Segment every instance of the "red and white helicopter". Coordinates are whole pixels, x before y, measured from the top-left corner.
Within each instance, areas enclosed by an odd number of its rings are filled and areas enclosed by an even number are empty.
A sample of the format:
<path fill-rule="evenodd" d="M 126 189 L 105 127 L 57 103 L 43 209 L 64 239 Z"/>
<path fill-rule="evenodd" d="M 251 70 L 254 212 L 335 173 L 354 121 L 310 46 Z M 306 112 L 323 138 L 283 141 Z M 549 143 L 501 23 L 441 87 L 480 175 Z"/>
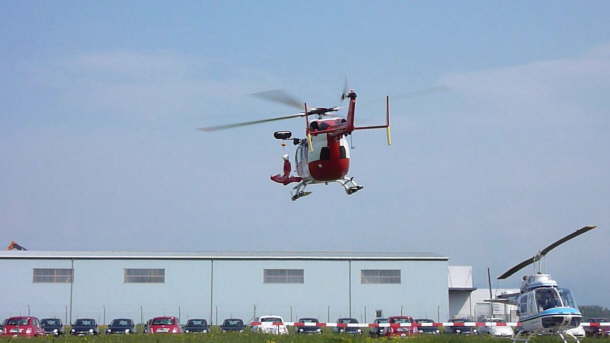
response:
<path fill-rule="evenodd" d="M 274 138 L 284 141 L 281 146 L 286 147 L 285 141 L 292 141 L 297 147 L 295 155 L 296 176 L 291 175 L 292 167 L 287 154 L 283 155 L 283 173 L 270 176 L 271 180 L 284 185 L 297 182 L 291 193 L 291 200 L 295 200 L 312 193 L 305 190 L 308 185 L 313 184 L 336 182 L 342 186 L 348 195 L 361 190 L 363 186 L 355 182 L 353 177 L 347 176 L 350 164 L 350 147 L 346 138 L 355 130 L 378 129 L 386 129 L 387 143 L 391 145 L 389 97 L 386 97 L 386 125 L 356 127 L 354 123 L 357 93 L 352 89 L 348 90 L 346 86 L 341 96 L 341 100 L 350 99 L 346 118 L 330 116 L 330 113 L 339 111 L 340 107 L 332 107 L 328 108 L 320 107 L 308 108 L 307 103 L 302 103 L 281 90 L 276 90 L 253 94 L 261 98 L 304 109 L 304 112 L 278 117 L 253 121 L 201 128 L 199 129 L 207 132 L 263 123 L 267 122 L 301 117 L 305 117 L 305 139 L 293 138 L 291 131 L 275 131 Z M 318 117 L 310 121 L 310 116 Z"/>

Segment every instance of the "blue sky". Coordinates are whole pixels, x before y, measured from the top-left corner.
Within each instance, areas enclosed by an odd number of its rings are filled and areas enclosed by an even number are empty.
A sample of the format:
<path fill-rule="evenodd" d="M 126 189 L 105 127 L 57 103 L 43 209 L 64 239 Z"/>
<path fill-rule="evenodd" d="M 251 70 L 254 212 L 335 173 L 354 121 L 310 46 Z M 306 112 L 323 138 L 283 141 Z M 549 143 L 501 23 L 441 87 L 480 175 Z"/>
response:
<path fill-rule="evenodd" d="M 610 31 L 608 2 L 467 1 L 458 3 L 430 1 L 338 2 L 243 2 L 3 1 L 0 5 L 0 101 L 4 107 L 0 114 L 0 229 L 4 238 L 37 250 L 299 250 L 432 251 L 449 256 L 452 264 L 474 265 L 477 285 L 483 286 L 488 265 L 496 276 L 556 239 L 584 225 L 597 224 L 600 228 L 551 253 L 545 266 L 563 285 L 573 288 L 580 302 L 609 305 L 610 277 L 597 266 L 609 261 L 610 167 Z M 382 131 L 355 134 L 351 173 L 366 189 L 348 198 L 338 185 L 312 187 L 312 196 L 291 203 L 287 188 L 270 182 L 268 176 L 281 170 L 281 148 L 272 138 L 273 130 L 288 129 L 300 135 L 304 124 L 298 120 L 207 134 L 194 130 L 198 127 L 293 113 L 291 108 L 258 100 L 247 94 L 282 87 L 317 106 L 336 106 L 345 75 L 359 94 L 358 122 L 372 124 L 383 121 L 383 97 L 443 85 L 448 91 L 393 102 L 394 145 L 388 148 Z M 494 286 L 517 287 L 517 276 Z"/>

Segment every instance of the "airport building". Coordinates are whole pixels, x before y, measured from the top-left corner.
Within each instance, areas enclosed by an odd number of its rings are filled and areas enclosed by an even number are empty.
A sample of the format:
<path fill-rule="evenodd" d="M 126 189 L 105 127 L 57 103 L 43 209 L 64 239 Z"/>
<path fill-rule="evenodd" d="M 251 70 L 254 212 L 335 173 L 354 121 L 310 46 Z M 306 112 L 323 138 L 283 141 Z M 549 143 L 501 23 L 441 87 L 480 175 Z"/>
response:
<path fill-rule="evenodd" d="M 77 318 L 94 318 L 100 323 L 106 323 L 114 318 L 126 317 L 140 323 L 154 316 L 171 315 L 179 317 L 183 323 L 189 318 L 204 318 L 214 325 L 231 316 L 249 321 L 260 315 L 270 314 L 281 315 L 288 321 L 296 320 L 300 317 L 316 317 L 321 321 L 333 322 L 342 317 L 353 317 L 362 322 L 370 322 L 377 316 L 405 315 L 442 321 L 455 316 L 454 309 L 462 309 L 468 297 L 462 296 L 473 291 L 471 267 L 448 267 L 448 257 L 430 253 L 291 252 L 221 252 L 177 253 L 22 251 L 0 251 L 0 267 L 5 282 L 0 283 L 0 318 L 29 314 L 40 317 L 57 317 L 69 322 Z M 451 297 L 460 304 L 450 307 Z"/>

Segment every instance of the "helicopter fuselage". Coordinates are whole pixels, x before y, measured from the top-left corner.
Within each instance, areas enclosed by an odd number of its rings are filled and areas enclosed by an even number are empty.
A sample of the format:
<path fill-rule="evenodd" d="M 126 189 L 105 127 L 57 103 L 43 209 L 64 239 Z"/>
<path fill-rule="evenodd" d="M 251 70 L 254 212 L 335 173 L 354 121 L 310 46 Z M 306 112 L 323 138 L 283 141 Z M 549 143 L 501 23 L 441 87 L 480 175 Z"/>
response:
<path fill-rule="evenodd" d="M 537 333 L 555 333 L 578 327 L 582 319 L 582 315 L 578 309 L 570 291 L 564 288 L 558 288 L 555 280 L 551 279 L 550 275 L 546 274 L 538 274 L 529 276 L 525 279 L 521 288 L 521 293 L 517 299 L 517 303 L 519 314 L 519 319 L 523 331 Z"/>
<path fill-rule="evenodd" d="M 312 136 L 311 142 L 313 147 L 310 150 L 308 140 L 302 139 L 296 150 L 295 157 L 297 175 L 312 183 L 328 182 L 338 180 L 343 178 L 348 174 L 350 163 L 350 149 L 345 134 L 335 134 L 331 132 L 315 134 L 316 131 L 326 131 L 331 130 L 335 127 L 342 124 L 346 120 L 341 118 L 332 118 L 320 120 L 312 121 L 310 125 Z"/>

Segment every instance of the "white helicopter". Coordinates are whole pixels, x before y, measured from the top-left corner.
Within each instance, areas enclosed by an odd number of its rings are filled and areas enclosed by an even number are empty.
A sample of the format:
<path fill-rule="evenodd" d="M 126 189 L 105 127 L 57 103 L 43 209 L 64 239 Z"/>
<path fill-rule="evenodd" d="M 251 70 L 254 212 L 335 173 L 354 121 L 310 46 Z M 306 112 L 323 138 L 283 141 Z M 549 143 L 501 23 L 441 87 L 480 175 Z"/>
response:
<path fill-rule="evenodd" d="M 534 275 L 525 275 L 519 293 L 501 295 L 496 299 L 488 301 L 513 304 L 518 307 L 517 313 L 521 327 L 518 333 L 513 337 L 512 341 L 528 342 L 531 336 L 539 334 L 556 334 L 560 336 L 563 342 L 567 343 L 566 337 L 572 338 L 575 342 L 579 343 L 578 339 L 567 330 L 580 326 L 582 315 L 575 302 L 571 292 L 567 289 L 558 287 L 558 283 L 548 274 L 541 273 L 541 259 L 553 249 L 565 242 L 597 227 L 595 226 L 586 226 L 542 249 L 534 256 L 513 267 L 497 278 L 505 279 L 530 264 L 535 264 L 537 271 Z"/>

